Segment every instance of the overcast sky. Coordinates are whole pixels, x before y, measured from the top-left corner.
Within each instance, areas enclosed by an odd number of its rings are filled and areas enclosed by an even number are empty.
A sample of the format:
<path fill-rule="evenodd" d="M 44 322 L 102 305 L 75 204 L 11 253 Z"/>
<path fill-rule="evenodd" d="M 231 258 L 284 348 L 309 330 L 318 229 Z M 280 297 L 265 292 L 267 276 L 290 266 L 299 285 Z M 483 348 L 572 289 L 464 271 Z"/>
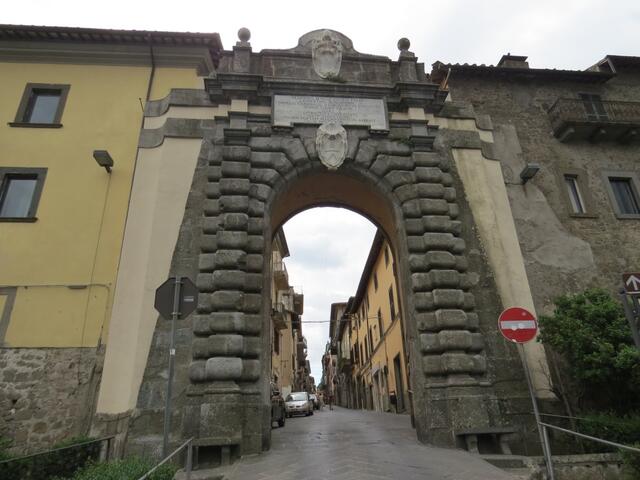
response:
<path fill-rule="evenodd" d="M 292 48 L 303 33 L 320 28 L 338 30 L 353 40 L 355 50 L 397 58 L 396 41 L 402 37 L 410 38 L 412 51 L 429 67 L 433 62 L 496 64 L 503 54 L 527 55 L 532 68 L 585 69 L 608 54 L 640 55 L 640 1 L 548 0 L 528 1 L 383 1 L 248 1 L 151 1 L 113 0 L 103 2 L 60 0 L 23 0 L 3 2 L 1 23 L 148 30 L 160 30 L 220 33 L 224 47 L 230 49 L 237 41 L 236 32 L 242 26 L 252 31 L 251 43 L 255 52 L 265 48 Z M 330 303 L 344 300 L 354 293 L 374 232 L 374 227 L 366 220 L 350 212 L 333 209 L 316 209 L 299 214 L 284 226 L 292 255 L 287 262 L 291 284 L 302 286 L 305 294 L 305 321 L 328 319 Z M 303 328 L 308 339 L 313 375 L 320 381 L 320 360 L 328 334 L 328 324 L 306 324 Z"/>

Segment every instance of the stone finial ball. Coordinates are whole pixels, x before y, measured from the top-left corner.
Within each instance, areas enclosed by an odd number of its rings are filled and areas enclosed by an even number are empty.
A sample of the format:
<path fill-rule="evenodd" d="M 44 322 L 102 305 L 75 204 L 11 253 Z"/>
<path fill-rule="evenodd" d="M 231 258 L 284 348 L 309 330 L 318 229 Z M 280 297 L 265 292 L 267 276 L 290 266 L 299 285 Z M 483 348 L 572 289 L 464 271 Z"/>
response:
<path fill-rule="evenodd" d="M 410 47 L 410 43 L 409 39 L 403 37 L 399 40 L 398 41 L 397 46 L 400 51 L 407 51 Z"/>
<path fill-rule="evenodd" d="M 238 30 L 238 38 L 243 42 L 248 42 L 251 37 L 251 33 L 249 29 L 245 27 L 243 27 Z"/>

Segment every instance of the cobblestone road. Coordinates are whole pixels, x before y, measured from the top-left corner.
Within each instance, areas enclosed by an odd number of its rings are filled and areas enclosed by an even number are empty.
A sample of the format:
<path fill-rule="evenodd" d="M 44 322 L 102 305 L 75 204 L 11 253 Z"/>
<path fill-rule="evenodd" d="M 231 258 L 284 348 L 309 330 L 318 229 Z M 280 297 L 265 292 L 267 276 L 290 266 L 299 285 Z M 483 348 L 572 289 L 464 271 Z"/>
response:
<path fill-rule="evenodd" d="M 313 416 L 287 419 L 285 428 L 274 429 L 272 450 L 263 454 L 245 457 L 230 468 L 224 478 L 231 480 L 330 480 L 391 479 L 408 480 L 413 479 L 434 480 L 506 480 L 514 477 L 463 451 L 443 449 L 425 446 L 417 441 L 408 416 L 335 408 L 331 411 L 327 407 Z"/>

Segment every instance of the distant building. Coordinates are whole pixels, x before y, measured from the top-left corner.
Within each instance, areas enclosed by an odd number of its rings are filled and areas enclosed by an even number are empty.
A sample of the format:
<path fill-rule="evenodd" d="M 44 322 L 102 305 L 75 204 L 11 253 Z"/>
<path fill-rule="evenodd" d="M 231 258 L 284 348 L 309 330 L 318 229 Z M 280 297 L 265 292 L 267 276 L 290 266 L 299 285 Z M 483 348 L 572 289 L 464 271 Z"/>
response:
<path fill-rule="evenodd" d="M 306 354 L 306 341 L 302 335 L 301 316 L 303 312 L 303 294 L 295 292 L 294 288 L 289 285 L 289 279 L 284 260 L 289 254 L 286 238 L 282 229 L 280 229 L 274 239 L 272 250 L 272 286 L 271 343 L 272 349 L 271 366 L 272 380 L 285 398 L 291 391 L 302 390 L 307 383 L 308 372 L 304 373 L 307 365 Z M 301 349 L 296 346 L 305 345 Z"/>
<path fill-rule="evenodd" d="M 330 337 L 331 351 L 335 354 L 336 378 L 333 383 L 337 388 L 337 400 L 344 406 L 385 411 L 403 412 L 408 409 L 407 372 L 401 311 L 399 307 L 394 258 L 381 230 L 377 230 L 355 296 L 346 304 L 333 304 Z M 337 306 L 344 306 L 341 310 Z"/>

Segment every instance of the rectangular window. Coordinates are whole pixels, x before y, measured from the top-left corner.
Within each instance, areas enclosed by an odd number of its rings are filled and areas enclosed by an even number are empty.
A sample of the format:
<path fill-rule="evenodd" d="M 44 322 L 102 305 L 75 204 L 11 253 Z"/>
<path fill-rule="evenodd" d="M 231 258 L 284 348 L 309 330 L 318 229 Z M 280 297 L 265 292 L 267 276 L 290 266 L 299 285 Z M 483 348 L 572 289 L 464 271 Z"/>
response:
<path fill-rule="evenodd" d="M 277 354 L 281 353 L 280 352 L 280 334 L 278 330 L 276 329 L 274 329 L 274 352 Z"/>
<path fill-rule="evenodd" d="M 378 280 L 377 275 L 374 271 L 373 278 L 375 292 L 376 291 L 378 290 Z"/>
<path fill-rule="evenodd" d="M 383 321 L 380 308 L 379 310 L 378 308 L 377 315 L 378 325 L 379 329 L 380 339 L 382 339 L 382 337 L 384 330 Z"/>
<path fill-rule="evenodd" d="M 384 253 L 385 265 L 386 266 L 388 266 L 389 262 L 389 251 L 388 247 L 385 247 Z"/>
<path fill-rule="evenodd" d="M 394 300 L 393 287 L 391 286 L 390 285 L 388 294 L 389 294 L 390 315 L 392 315 L 390 317 L 392 321 L 396 319 L 395 304 Z"/>
<path fill-rule="evenodd" d="M 35 221 L 35 215 L 37 208 L 46 173 L 46 169 L 29 168 L 4 168 L 0 167 L 0 221 Z"/>
<path fill-rule="evenodd" d="M 625 215 L 640 215 L 640 209 L 637 194 L 630 178 L 620 177 L 610 177 L 609 180 L 612 191 L 620 214 Z"/>
<path fill-rule="evenodd" d="M 372 356 L 373 352 L 373 337 L 371 327 L 369 327 L 369 347 L 370 353 Z"/>
<path fill-rule="evenodd" d="M 14 126 L 26 126 L 49 127 L 57 128 L 63 126 L 60 124 L 63 111 L 70 86 L 66 85 L 44 84 L 34 84 L 30 83 L 26 85 L 16 116 L 15 121 L 9 125 Z"/>
<path fill-rule="evenodd" d="M 608 118 L 608 116 L 603 103 L 600 95 L 594 94 L 579 94 L 584 106 L 587 118 L 587 120 L 594 121 L 606 121 Z"/>
<path fill-rule="evenodd" d="M 586 213 L 583 199 L 579 189 L 578 180 L 576 175 L 565 175 L 564 178 L 569 198 L 573 213 L 578 214 L 582 214 Z"/>

